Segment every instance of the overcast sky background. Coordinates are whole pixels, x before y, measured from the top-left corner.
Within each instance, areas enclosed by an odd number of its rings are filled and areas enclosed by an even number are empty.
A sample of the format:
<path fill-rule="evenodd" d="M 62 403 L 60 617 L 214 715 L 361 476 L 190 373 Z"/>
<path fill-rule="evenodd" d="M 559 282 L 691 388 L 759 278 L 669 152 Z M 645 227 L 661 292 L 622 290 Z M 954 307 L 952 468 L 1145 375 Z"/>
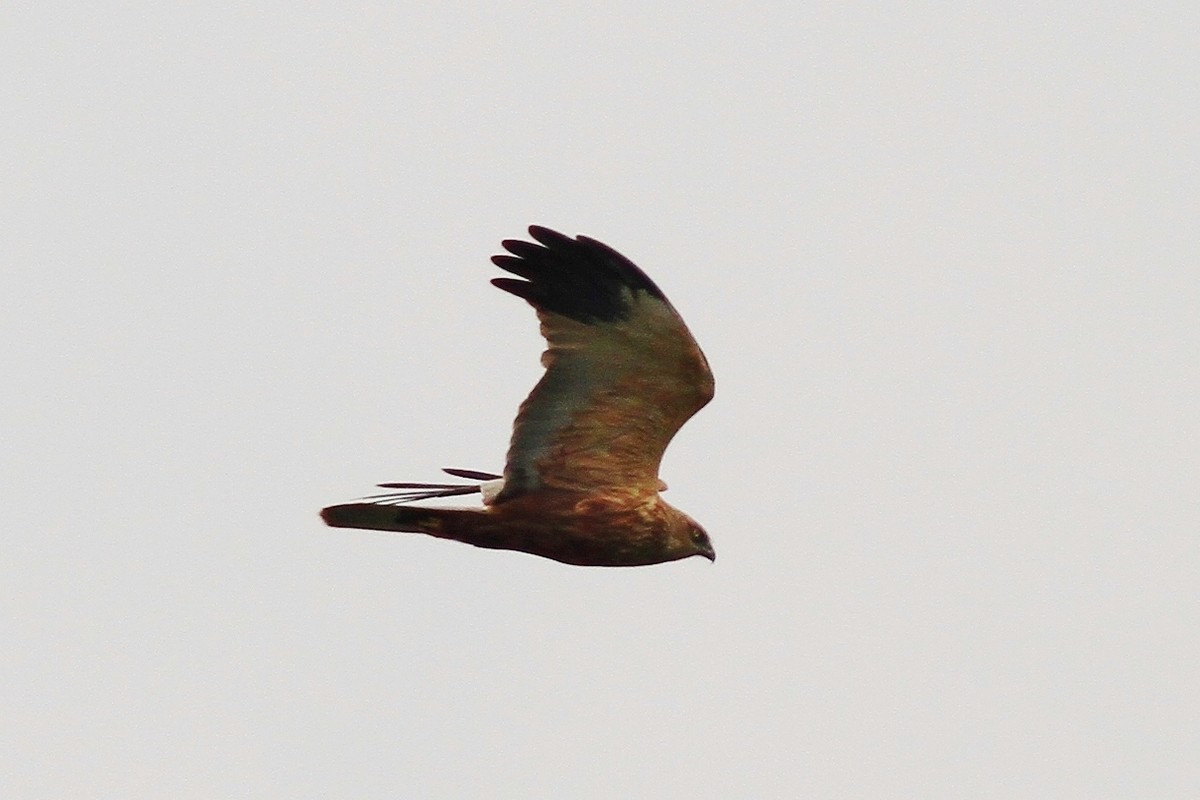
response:
<path fill-rule="evenodd" d="M 1200 503 L 1200 322 L 1200 50 L 1186 4 L 985 4 L 739 3 L 618 2 L 587 9 L 554 4 L 17 4 L 0 18 L 2 482 L 0 794 L 7 798 L 1196 797 L 1200 789 Z M 517 405 L 538 377 L 541 344 L 530 308 L 488 285 L 490 255 L 532 223 L 600 238 L 645 267 L 685 317 L 717 373 L 717 398 L 680 433 L 663 464 L 671 501 L 707 526 L 720 557 L 631 570 L 586 569 L 420 537 L 325 529 L 317 510 L 367 493 L 376 481 L 437 479 L 442 465 L 499 471 Z"/>

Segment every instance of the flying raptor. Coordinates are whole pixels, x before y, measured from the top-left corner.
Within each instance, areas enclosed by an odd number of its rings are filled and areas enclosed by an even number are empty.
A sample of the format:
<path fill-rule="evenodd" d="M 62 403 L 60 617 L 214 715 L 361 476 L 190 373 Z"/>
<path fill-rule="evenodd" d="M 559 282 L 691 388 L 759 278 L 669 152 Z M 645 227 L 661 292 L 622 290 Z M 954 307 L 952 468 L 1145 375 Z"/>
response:
<path fill-rule="evenodd" d="M 714 381 L 706 359 L 678 313 L 651 279 L 629 260 L 600 241 L 534 226 L 528 229 L 533 241 L 505 240 L 502 244 L 509 254 L 491 257 L 494 264 L 519 278 L 495 278 L 491 283 L 533 305 L 548 347 L 541 358 L 545 373 L 517 412 L 503 476 L 467 470 L 445 470 L 474 484 L 386 483 L 381 488 L 404 490 L 322 509 L 321 518 L 333 527 L 422 533 L 486 548 L 515 550 L 581 566 L 634 566 L 656 564 L 698 555 L 716 559 L 708 534 L 695 520 L 662 500 L 658 468 L 667 445 L 683 424 L 714 397 Z M 481 493 L 483 508 L 443 508 L 409 505 L 412 501 Z"/>

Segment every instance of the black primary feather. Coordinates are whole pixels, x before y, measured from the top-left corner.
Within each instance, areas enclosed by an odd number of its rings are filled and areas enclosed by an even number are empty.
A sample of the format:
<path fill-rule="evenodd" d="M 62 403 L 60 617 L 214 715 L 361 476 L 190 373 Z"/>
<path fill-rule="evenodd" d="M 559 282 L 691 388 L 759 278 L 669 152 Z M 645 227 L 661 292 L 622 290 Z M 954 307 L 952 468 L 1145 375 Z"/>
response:
<path fill-rule="evenodd" d="M 501 479 L 502 475 L 480 471 L 457 468 L 443 468 L 442 471 L 450 475 L 471 480 L 486 481 Z"/>
<path fill-rule="evenodd" d="M 616 321 L 627 318 L 630 312 L 626 291 L 643 292 L 666 302 L 665 296 L 649 277 L 628 259 L 607 245 L 585 236 L 573 238 L 540 226 L 531 226 L 528 231 L 537 244 L 520 240 L 504 240 L 501 245 L 513 255 L 496 255 L 491 259 L 498 267 L 526 279 L 498 278 L 492 280 L 493 285 L 528 301 L 537 308 L 586 323 Z"/>
<path fill-rule="evenodd" d="M 380 488 L 403 489 L 407 491 L 373 495 L 363 498 L 381 504 L 399 504 L 431 499 L 481 493 L 479 484 L 447 484 L 412 482 L 389 482 L 376 485 Z M 458 468 L 443 468 L 444 472 L 453 476 L 478 481 L 489 481 L 499 479 L 503 476 L 492 473 Z"/>

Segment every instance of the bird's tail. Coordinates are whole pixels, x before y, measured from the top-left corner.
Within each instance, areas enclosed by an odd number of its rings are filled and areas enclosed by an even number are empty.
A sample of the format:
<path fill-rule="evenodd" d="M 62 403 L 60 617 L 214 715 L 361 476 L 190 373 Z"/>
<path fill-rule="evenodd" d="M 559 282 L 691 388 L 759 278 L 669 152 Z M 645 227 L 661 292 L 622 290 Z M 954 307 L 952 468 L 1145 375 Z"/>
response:
<path fill-rule="evenodd" d="M 437 534 L 441 532 L 444 509 L 383 505 L 371 503 L 351 503 L 326 507 L 321 512 L 321 516 L 325 523 L 331 527 Z"/>
<path fill-rule="evenodd" d="M 351 503 L 326 507 L 320 514 L 327 525 L 337 528 L 351 528 L 384 531 L 420 533 L 442 539 L 455 540 L 481 547 L 496 549 L 522 549 L 514 542 L 519 542 L 492 510 L 483 508 L 431 508 L 415 506 L 393 506 L 370 503 Z"/>

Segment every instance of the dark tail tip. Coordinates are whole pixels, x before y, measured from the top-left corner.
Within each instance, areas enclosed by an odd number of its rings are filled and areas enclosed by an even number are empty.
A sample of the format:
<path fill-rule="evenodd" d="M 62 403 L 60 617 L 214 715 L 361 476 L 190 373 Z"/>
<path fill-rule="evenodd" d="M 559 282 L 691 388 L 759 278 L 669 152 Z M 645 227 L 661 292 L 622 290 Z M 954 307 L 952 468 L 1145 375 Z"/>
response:
<path fill-rule="evenodd" d="M 331 506 L 322 509 L 320 515 L 325 524 L 332 527 L 346 527 L 349 521 L 349 516 L 345 511 L 346 506 Z"/>
<path fill-rule="evenodd" d="M 351 503 L 332 506 L 322 509 L 321 516 L 324 522 L 331 527 L 413 532 L 426 532 L 426 525 L 432 520 L 437 521 L 437 510 L 395 506 L 373 503 Z"/>

